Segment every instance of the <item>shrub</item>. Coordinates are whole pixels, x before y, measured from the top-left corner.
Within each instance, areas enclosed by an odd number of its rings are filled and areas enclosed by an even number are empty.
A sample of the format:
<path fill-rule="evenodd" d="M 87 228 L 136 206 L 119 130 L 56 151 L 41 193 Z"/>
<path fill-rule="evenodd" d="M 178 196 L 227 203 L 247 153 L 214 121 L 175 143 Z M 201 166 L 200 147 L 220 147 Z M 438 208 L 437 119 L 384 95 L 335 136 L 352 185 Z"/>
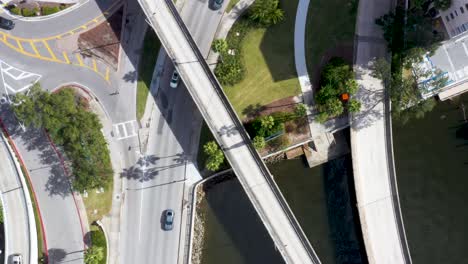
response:
<path fill-rule="evenodd" d="M 34 17 L 38 15 L 36 14 L 40 11 L 39 10 L 38 8 L 28 9 L 30 8 L 23 8 L 22 11 L 22 15 L 25 17 Z"/>
<path fill-rule="evenodd" d="M 307 106 L 305 104 L 301 103 L 295 106 L 294 113 L 296 116 L 297 117 L 305 117 L 307 114 Z"/>
<path fill-rule="evenodd" d="M 323 123 L 329 119 L 329 115 L 325 112 L 323 112 L 319 113 L 316 117 L 315 120 L 320 123 Z"/>
<path fill-rule="evenodd" d="M 249 10 L 249 18 L 253 21 L 258 23 L 263 26 L 269 26 L 274 25 L 280 22 L 284 19 L 284 11 L 279 8 L 279 0 L 256 0 L 252 6 Z"/>
<path fill-rule="evenodd" d="M 260 149 L 264 148 L 266 144 L 265 140 L 266 139 L 260 136 L 256 136 L 253 140 L 253 144 L 256 149 Z"/>
<path fill-rule="evenodd" d="M 208 157 L 207 160 L 205 164 L 205 168 L 211 171 L 215 171 L 219 170 L 220 167 L 224 161 L 224 155 L 223 153 L 215 141 L 209 141 L 203 146 L 204 152 Z"/>
<path fill-rule="evenodd" d="M 10 13 L 14 14 L 15 15 L 21 15 L 21 9 L 15 6 L 11 6 L 13 7 L 9 8 Z"/>
<path fill-rule="evenodd" d="M 278 137 L 267 142 L 268 146 L 272 148 L 274 151 L 283 149 L 289 146 L 290 142 L 289 137 L 286 135 L 282 135 Z"/>
<path fill-rule="evenodd" d="M 236 55 L 232 55 L 225 53 L 222 56 L 222 62 L 218 64 L 215 70 L 215 74 L 222 85 L 233 85 L 240 82 L 244 76 L 244 68 L 241 61 Z"/>
<path fill-rule="evenodd" d="M 213 41 L 212 47 L 213 51 L 220 53 L 226 53 L 228 49 L 228 44 L 226 40 L 222 39 L 217 39 Z"/>
<path fill-rule="evenodd" d="M 350 99 L 348 102 L 348 108 L 349 112 L 354 113 L 356 113 L 360 111 L 361 107 L 361 103 L 358 101 L 354 99 Z"/>
<path fill-rule="evenodd" d="M 284 130 L 284 125 L 282 121 L 277 120 L 272 116 L 265 116 L 263 117 L 257 118 L 252 122 L 252 126 L 255 132 L 255 136 L 258 136 L 266 138 L 270 136 L 283 130 Z"/>
<path fill-rule="evenodd" d="M 51 7 L 44 6 L 43 8 L 42 6 L 42 15 L 44 16 L 53 14 L 59 12 L 60 10 L 59 6 L 55 6 Z"/>

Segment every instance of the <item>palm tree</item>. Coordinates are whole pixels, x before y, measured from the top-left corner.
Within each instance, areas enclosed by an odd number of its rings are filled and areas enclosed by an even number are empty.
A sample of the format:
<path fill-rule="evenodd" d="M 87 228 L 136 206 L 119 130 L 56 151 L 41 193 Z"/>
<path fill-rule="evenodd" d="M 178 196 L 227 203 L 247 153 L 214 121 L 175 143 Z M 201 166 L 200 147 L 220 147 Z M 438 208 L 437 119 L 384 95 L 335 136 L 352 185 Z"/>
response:
<path fill-rule="evenodd" d="M 268 26 L 276 24 L 280 22 L 284 19 L 284 12 L 279 7 L 279 0 L 257 0 L 253 5 L 250 10 L 250 17 L 252 20 L 264 25 L 264 26 Z"/>

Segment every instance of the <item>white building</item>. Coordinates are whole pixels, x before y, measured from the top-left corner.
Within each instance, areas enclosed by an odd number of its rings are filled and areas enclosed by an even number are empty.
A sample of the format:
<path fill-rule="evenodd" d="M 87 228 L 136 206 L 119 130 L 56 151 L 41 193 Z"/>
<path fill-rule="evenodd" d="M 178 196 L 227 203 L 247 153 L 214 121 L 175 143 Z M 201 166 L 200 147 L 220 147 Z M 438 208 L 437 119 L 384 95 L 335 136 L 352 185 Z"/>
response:
<path fill-rule="evenodd" d="M 444 24 L 448 34 L 450 38 L 458 35 L 468 30 L 468 0 L 452 0 L 452 4 L 450 8 L 444 11 L 439 10 L 440 16 Z"/>

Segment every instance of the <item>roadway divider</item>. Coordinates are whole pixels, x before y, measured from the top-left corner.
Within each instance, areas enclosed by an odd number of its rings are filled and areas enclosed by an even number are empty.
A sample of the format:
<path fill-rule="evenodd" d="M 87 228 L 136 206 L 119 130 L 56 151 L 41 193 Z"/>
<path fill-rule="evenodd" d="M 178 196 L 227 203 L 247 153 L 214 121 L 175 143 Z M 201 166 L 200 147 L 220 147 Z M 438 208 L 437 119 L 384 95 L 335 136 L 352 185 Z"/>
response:
<path fill-rule="evenodd" d="M 2 137 L 8 149 L 12 159 L 14 161 L 15 167 L 20 179 L 22 186 L 24 196 L 26 200 L 26 203 L 28 215 L 29 228 L 30 246 L 30 258 L 29 263 L 37 263 L 38 259 L 38 246 L 37 227 L 35 219 L 33 206 L 29 191 L 29 186 L 31 187 L 31 191 L 33 200 L 36 206 L 42 232 L 44 247 L 45 262 L 48 263 L 48 256 L 46 236 L 44 226 L 40 209 L 39 205 L 37 201 L 36 194 L 31 181 L 30 176 L 23 160 L 17 148 L 1 118 L 0 119 L 0 125 L 3 131 Z M 5 257 L 5 263 L 7 263 L 8 257 Z M 24 168 L 24 172 L 26 175 L 23 174 L 23 170 L 20 168 Z"/>
<path fill-rule="evenodd" d="M 291 225 L 296 233 L 311 259 L 315 263 L 321 263 L 311 244 L 308 240 L 293 213 L 271 175 L 268 169 L 253 145 L 243 125 L 234 110 L 217 79 L 213 74 L 186 26 L 185 25 L 176 8 L 171 0 L 164 0 L 166 5 L 182 31 L 202 68 L 211 83 L 215 89 L 215 91 L 222 102 L 229 115 L 233 121 L 240 135 L 261 172 L 286 215 Z M 149 9 L 144 1 L 139 2 L 144 6 L 146 6 L 145 11 Z M 272 236 L 278 236 L 271 230 L 268 230 Z M 252 195 L 250 197 L 254 203 L 258 204 Z M 277 245 L 277 247 L 284 247 L 281 245 Z M 267 221 L 265 217 L 261 217 L 266 221 Z M 177 69 L 177 64 L 175 61 L 175 65 Z M 203 109 L 200 110 L 203 115 Z M 215 134 L 216 134 L 216 131 L 211 131 Z M 161 41 L 164 46 L 164 41 Z M 204 114 L 205 118 L 208 115 Z"/>

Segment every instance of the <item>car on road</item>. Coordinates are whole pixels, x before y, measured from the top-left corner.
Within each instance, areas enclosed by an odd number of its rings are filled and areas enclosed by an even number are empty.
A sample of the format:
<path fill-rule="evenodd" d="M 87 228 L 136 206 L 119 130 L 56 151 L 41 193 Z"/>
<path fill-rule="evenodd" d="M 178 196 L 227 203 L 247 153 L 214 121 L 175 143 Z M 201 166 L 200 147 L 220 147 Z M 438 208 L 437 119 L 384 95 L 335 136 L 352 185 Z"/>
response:
<path fill-rule="evenodd" d="M 164 212 L 164 230 L 168 231 L 173 229 L 174 215 L 174 211 L 171 209 L 169 209 Z"/>
<path fill-rule="evenodd" d="M 179 84 L 180 76 L 178 72 L 176 71 L 178 70 L 174 70 L 173 74 L 172 75 L 170 83 L 170 87 L 175 88 L 177 88 L 178 84 Z"/>
<path fill-rule="evenodd" d="M 12 264 L 20 264 L 24 263 L 22 261 L 22 256 L 20 254 L 16 254 L 12 256 Z"/>
<path fill-rule="evenodd" d="M 13 29 L 15 25 L 13 21 L 2 17 L 0 17 L 0 28 L 6 29 L 9 30 Z"/>
<path fill-rule="evenodd" d="M 224 0 L 213 0 L 212 5 L 212 9 L 214 10 L 218 10 L 222 7 Z"/>

